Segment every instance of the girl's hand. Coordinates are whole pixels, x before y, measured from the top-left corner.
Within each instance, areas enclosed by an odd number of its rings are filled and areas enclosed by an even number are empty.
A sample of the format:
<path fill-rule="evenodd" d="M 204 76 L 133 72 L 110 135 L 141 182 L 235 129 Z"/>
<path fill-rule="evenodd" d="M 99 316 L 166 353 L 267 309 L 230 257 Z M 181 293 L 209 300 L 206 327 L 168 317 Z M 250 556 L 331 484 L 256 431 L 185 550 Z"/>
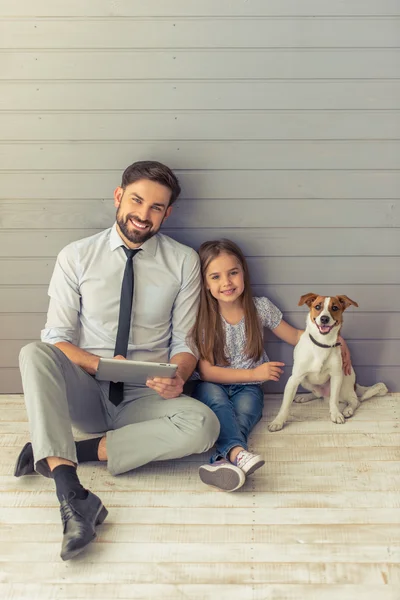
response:
<path fill-rule="evenodd" d="M 286 365 L 281 362 L 266 362 L 251 370 L 255 381 L 279 381 L 281 375 L 284 371 L 280 368 Z"/>
<path fill-rule="evenodd" d="M 342 363 L 344 375 L 350 375 L 352 370 L 351 358 L 349 349 L 347 344 L 344 339 L 340 336 L 339 335 L 338 340 L 341 344 Z"/>

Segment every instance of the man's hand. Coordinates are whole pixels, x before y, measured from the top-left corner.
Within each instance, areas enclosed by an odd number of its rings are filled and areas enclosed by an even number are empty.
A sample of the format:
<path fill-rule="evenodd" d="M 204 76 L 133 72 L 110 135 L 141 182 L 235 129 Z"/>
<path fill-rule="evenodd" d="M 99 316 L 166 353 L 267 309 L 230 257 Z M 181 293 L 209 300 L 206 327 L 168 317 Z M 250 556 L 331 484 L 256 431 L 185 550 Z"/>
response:
<path fill-rule="evenodd" d="M 337 338 L 341 345 L 342 364 L 344 375 L 350 375 L 352 370 L 351 358 L 349 349 L 345 340 L 340 336 Z"/>
<path fill-rule="evenodd" d="M 184 380 L 183 380 L 178 373 L 174 378 L 163 378 L 157 377 L 152 379 L 148 379 L 146 383 L 147 386 L 152 389 L 165 399 L 172 399 L 178 397 L 183 391 Z"/>

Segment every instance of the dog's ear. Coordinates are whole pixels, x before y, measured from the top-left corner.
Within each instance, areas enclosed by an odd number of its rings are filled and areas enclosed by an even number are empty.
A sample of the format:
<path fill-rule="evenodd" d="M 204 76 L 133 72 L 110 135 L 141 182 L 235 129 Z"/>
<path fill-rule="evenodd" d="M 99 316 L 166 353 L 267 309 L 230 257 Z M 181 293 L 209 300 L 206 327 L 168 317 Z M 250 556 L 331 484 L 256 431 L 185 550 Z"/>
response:
<path fill-rule="evenodd" d="M 337 297 L 343 308 L 343 310 L 347 309 L 350 305 L 354 305 L 356 307 L 360 306 L 358 304 L 358 303 L 350 299 L 348 296 L 344 295 L 338 295 Z"/>
<path fill-rule="evenodd" d="M 298 306 L 302 306 L 302 305 L 306 304 L 310 307 L 311 305 L 318 296 L 317 294 L 313 293 L 309 293 L 302 296 L 301 297 L 299 301 Z"/>

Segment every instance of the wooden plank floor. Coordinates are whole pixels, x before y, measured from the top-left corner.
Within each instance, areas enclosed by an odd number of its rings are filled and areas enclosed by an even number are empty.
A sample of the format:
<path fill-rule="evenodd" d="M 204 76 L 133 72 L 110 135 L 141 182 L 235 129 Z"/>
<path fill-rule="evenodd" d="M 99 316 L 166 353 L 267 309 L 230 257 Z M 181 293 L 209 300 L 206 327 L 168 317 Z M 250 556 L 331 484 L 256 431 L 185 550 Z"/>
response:
<path fill-rule="evenodd" d="M 344 426 L 329 422 L 328 405 L 322 401 L 293 406 L 291 420 L 281 432 L 268 433 L 267 424 L 277 412 L 281 397 L 266 396 L 264 416 L 251 437 L 251 446 L 266 457 L 266 466 L 249 478 L 242 490 L 231 494 L 215 491 L 204 486 L 197 477 L 197 468 L 208 456 L 196 456 L 173 462 L 155 463 L 123 476 L 111 477 L 104 466 L 82 465 L 79 470 L 83 484 L 100 495 L 109 512 L 108 520 L 98 529 L 98 538 L 84 554 L 64 564 L 59 557 L 61 528 L 53 482 L 40 476 L 15 479 L 12 475 L 16 455 L 29 436 L 22 396 L 0 396 L 0 599 L 82 599 L 264 600 L 371 600 L 400 600 L 400 393 L 366 401 Z"/>

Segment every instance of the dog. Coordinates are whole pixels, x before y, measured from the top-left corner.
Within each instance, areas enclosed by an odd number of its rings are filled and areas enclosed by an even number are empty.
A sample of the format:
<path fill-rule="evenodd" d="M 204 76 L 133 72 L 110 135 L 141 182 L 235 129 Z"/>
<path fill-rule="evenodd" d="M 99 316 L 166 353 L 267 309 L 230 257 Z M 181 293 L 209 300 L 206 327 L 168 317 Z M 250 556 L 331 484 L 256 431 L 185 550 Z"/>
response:
<path fill-rule="evenodd" d="M 318 398 L 329 398 L 329 407 L 331 420 L 338 424 L 343 424 L 346 418 L 351 417 L 359 406 L 361 402 L 374 396 L 383 396 L 389 391 L 384 383 L 378 383 L 370 387 L 366 387 L 356 384 L 356 377 L 353 368 L 350 375 L 343 374 L 340 344 L 337 340 L 342 324 L 344 311 L 351 305 L 358 307 L 357 303 L 344 295 L 329 297 L 323 296 L 313 293 L 307 293 L 300 298 L 299 306 L 306 304 L 310 310 L 307 317 L 306 328 L 294 350 L 294 363 L 292 373 L 285 387 L 283 401 L 277 416 L 270 424 L 268 428 L 271 432 L 281 430 L 288 417 L 290 407 L 293 401 L 300 402 L 306 402 Z M 312 393 L 295 395 L 300 384 Z M 340 401 L 347 404 L 342 413 L 339 407 Z"/>

